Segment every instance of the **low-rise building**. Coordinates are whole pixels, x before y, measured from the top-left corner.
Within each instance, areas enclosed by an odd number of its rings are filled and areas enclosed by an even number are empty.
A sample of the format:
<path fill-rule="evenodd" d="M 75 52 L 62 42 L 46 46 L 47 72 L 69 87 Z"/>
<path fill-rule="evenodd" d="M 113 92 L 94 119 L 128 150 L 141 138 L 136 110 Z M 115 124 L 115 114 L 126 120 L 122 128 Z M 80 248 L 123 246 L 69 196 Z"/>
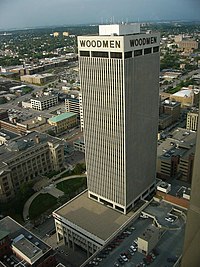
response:
<path fill-rule="evenodd" d="M 58 104 L 58 97 L 57 95 L 53 96 L 54 95 L 48 95 L 50 96 L 45 96 L 31 99 L 31 108 L 33 109 L 40 110 L 44 110 L 49 108 Z"/>
<path fill-rule="evenodd" d="M 159 129 L 164 129 L 169 126 L 173 123 L 177 121 L 179 119 L 180 115 L 181 103 L 179 102 L 167 100 L 163 100 L 165 101 L 160 101 L 159 116 Z"/>
<path fill-rule="evenodd" d="M 55 127 L 55 129 L 56 133 L 60 133 L 68 129 L 72 128 L 77 125 L 77 114 L 75 113 L 69 112 L 65 112 L 67 113 L 63 113 L 57 116 L 53 117 L 48 120 L 49 124 Z"/>
<path fill-rule="evenodd" d="M 196 49 L 198 49 L 199 45 L 199 43 L 197 41 L 189 39 L 188 40 L 186 39 L 187 40 L 182 40 L 177 42 L 177 44 L 181 50 L 186 51 L 184 50 L 188 51 L 192 51 Z"/>
<path fill-rule="evenodd" d="M 119 212 L 97 202 L 87 197 L 87 192 L 85 191 L 53 212 L 53 215 L 55 222 L 57 238 L 57 241 L 64 243 L 64 245 L 75 250 L 76 246 L 79 247 L 87 253 L 87 257 L 91 255 L 101 248 L 129 223 L 131 219 L 136 215 L 131 211 L 126 215 Z"/>
<path fill-rule="evenodd" d="M 43 133 L 48 133 L 50 131 L 55 133 L 55 127 L 48 124 L 48 118 L 40 116 L 38 116 L 31 119 L 19 122 L 16 123 L 16 125 L 21 134 L 31 133 L 29 132 L 33 131 L 37 131 Z"/>
<path fill-rule="evenodd" d="M 197 109 L 194 110 L 187 113 L 187 115 L 186 126 L 187 130 L 197 131 L 198 126 L 198 122 L 199 110 Z"/>
<path fill-rule="evenodd" d="M 20 77 L 21 81 L 33 84 L 39 84 L 39 85 L 47 83 L 52 81 L 56 79 L 55 75 L 48 73 L 44 73 L 46 74 L 38 74 L 28 75 L 24 75 Z"/>
<path fill-rule="evenodd" d="M 37 237 L 21 225 L 19 224 L 11 218 L 7 216 L 0 221 L 0 266 L 4 266 L 8 267 L 13 266 L 23 266 L 30 267 L 28 266 L 39 267 L 37 266 L 44 267 L 52 267 L 56 266 L 56 262 L 55 255 L 52 248 L 43 241 Z"/>
<path fill-rule="evenodd" d="M 179 178 L 181 180 L 191 182 L 192 176 L 194 156 L 196 140 L 196 133 L 191 131 L 185 130 L 187 129 L 177 128 L 172 134 L 170 138 L 168 138 L 159 145 L 157 151 L 157 177 L 164 179 L 168 179 L 172 177 Z"/>
<path fill-rule="evenodd" d="M 194 107 L 199 105 L 199 88 L 195 88 L 192 86 L 187 87 L 189 88 L 185 87 L 184 87 L 179 91 L 169 96 L 171 101 L 176 101 L 181 103 L 181 107 Z"/>
<path fill-rule="evenodd" d="M 138 251 L 146 255 L 156 246 L 161 237 L 161 230 L 157 227 L 153 225 L 149 225 L 145 230 L 138 238 Z"/>
<path fill-rule="evenodd" d="M 64 147 L 62 141 L 46 134 L 42 134 L 38 132 L 32 132 L 24 136 L 20 136 L 8 141 L 0 147 L 0 202 L 5 202 L 12 198 L 19 189 L 21 184 L 31 181 L 36 180 L 43 174 L 48 173 L 52 171 L 58 171 L 63 168 L 64 156 Z"/>
<path fill-rule="evenodd" d="M 85 144 L 83 138 L 82 138 L 75 140 L 73 143 L 74 149 L 81 152 L 85 153 Z"/>

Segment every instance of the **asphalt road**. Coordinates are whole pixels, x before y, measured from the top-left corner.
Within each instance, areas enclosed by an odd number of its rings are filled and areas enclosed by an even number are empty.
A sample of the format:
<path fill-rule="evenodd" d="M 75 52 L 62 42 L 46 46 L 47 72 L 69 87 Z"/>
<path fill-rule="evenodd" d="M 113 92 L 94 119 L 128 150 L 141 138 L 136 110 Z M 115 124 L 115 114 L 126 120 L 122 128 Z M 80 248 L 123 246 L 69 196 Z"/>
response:
<path fill-rule="evenodd" d="M 55 226 L 53 217 L 49 218 L 47 218 L 45 222 L 38 226 L 32 229 L 31 231 L 36 235 L 42 239 L 47 236 L 45 235 L 49 233 L 56 228 L 55 227 Z"/>

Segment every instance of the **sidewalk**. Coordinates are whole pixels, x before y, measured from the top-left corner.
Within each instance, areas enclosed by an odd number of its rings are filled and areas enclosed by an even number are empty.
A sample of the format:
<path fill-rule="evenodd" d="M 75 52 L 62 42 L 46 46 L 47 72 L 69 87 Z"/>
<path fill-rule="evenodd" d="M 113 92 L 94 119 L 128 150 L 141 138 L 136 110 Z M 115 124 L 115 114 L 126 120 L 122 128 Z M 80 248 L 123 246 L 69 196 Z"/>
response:
<path fill-rule="evenodd" d="M 61 174 L 60 172 L 59 174 L 54 176 L 50 179 L 48 179 L 48 185 L 45 180 L 45 185 L 48 186 L 51 184 L 53 184 L 52 190 L 56 189 L 55 188 L 54 186 L 59 183 L 66 180 L 71 179 L 73 179 L 81 177 L 86 177 L 86 174 L 82 174 L 69 176 L 61 178 L 57 180 L 55 180 L 65 172 L 64 170 Z M 24 206 L 23 213 L 23 217 L 24 221 L 27 221 L 29 218 L 29 209 L 32 202 L 38 195 L 43 193 L 44 194 L 48 192 L 45 189 L 41 188 L 38 192 L 34 193 L 26 202 Z M 48 193 L 50 193 L 49 191 Z"/>

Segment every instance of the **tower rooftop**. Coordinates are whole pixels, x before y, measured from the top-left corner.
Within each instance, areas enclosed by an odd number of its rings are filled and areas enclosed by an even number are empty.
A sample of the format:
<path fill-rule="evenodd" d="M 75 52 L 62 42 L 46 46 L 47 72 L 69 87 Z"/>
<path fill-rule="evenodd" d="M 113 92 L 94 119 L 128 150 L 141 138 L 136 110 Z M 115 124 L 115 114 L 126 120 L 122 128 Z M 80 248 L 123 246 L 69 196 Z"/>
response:
<path fill-rule="evenodd" d="M 132 24 L 119 24 L 103 25 L 99 25 L 99 35 L 102 36 L 123 35 L 136 34 L 140 33 L 140 24 L 138 23 L 134 23 Z"/>

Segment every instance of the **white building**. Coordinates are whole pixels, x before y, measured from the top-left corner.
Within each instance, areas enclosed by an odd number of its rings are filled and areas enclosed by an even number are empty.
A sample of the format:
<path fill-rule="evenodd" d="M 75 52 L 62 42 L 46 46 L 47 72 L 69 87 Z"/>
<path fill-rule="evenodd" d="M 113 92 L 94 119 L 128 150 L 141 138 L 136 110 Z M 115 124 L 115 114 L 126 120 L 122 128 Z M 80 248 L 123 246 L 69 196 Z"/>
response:
<path fill-rule="evenodd" d="M 53 95 L 49 96 L 40 97 L 32 99 L 31 100 L 31 108 L 33 109 L 40 110 L 44 110 L 49 108 L 58 104 L 58 96 L 51 96 Z"/>

